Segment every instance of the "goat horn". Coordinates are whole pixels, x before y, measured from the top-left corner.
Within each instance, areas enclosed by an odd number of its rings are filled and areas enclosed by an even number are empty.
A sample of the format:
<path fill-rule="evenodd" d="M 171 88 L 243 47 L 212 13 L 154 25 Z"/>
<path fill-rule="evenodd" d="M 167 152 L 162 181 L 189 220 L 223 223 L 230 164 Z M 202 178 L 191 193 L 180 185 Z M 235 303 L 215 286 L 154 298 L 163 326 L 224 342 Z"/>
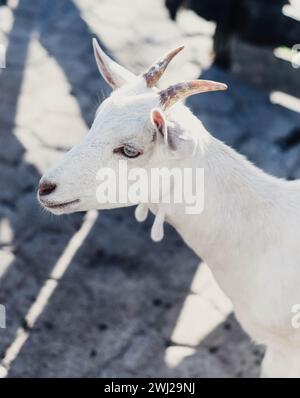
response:
<path fill-rule="evenodd" d="M 184 98 L 194 94 L 212 91 L 226 90 L 228 88 L 226 84 L 207 80 L 192 80 L 194 81 L 189 81 L 176 84 L 171 86 L 166 89 L 162 90 L 158 93 L 160 97 L 161 106 L 165 109 L 169 108 L 178 101 Z"/>
<path fill-rule="evenodd" d="M 159 60 L 153 64 L 151 66 L 143 75 L 144 78 L 148 87 L 152 87 L 155 86 L 166 69 L 171 60 L 184 48 L 184 46 L 180 46 L 180 47 L 174 49 L 168 53 L 163 57 Z"/>

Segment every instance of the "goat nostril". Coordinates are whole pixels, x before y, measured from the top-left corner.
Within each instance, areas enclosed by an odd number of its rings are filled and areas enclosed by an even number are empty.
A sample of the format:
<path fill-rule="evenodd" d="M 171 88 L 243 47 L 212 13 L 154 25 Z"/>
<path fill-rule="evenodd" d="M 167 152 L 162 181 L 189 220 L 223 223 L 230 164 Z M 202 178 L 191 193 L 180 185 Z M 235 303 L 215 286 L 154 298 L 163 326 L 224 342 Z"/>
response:
<path fill-rule="evenodd" d="M 51 182 L 44 181 L 39 184 L 39 194 L 40 196 L 44 196 L 48 195 L 54 191 L 56 187 L 56 184 Z"/>

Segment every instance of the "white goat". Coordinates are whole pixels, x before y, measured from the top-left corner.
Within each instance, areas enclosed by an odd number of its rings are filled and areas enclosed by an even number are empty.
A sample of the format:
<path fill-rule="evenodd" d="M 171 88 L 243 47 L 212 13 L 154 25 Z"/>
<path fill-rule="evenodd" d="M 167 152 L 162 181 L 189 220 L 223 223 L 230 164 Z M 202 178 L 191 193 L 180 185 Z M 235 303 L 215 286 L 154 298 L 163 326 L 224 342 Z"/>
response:
<path fill-rule="evenodd" d="M 192 94 L 227 88 L 224 84 L 200 80 L 178 84 L 160 92 L 154 87 L 170 61 L 182 48 L 175 49 L 151 67 L 144 75 L 135 76 L 108 57 L 94 40 L 93 44 L 97 65 L 103 77 L 113 89 L 113 94 L 100 105 L 91 129 L 84 139 L 67 154 L 58 165 L 43 176 L 40 183 L 38 196 L 41 204 L 55 214 L 62 214 L 93 209 L 119 207 L 125 206 L 120 204 L 100 206 L 96 198 L 97 183 L 96 174 L 101 167 L 110 167 L 117 172 L 119 159 L 127 158 L 128 167 L 142 167 L 148 170 L 155 167 L 205 168 L 205 208 L 200 215 L 188 215 L 184 210 L 185 204 L 147 204 L 153 214 L 165 214 L 167 221 L 174 226 L 191 248 L 207 262 L 220 286 L 232 301 L 237 319 L 255 342 L 265 345 L 267 349 L 262 368 L 262 375 L 270 377 L 300 377 L 300 330 L 292 326 L 292 307 L 300 302 L 300 181 L 288 182 L 266 174 L 223 143 L 211 136 L 188 108 L 178 101 Z M 138 212 L 140 219 L 145 215 Z"/>

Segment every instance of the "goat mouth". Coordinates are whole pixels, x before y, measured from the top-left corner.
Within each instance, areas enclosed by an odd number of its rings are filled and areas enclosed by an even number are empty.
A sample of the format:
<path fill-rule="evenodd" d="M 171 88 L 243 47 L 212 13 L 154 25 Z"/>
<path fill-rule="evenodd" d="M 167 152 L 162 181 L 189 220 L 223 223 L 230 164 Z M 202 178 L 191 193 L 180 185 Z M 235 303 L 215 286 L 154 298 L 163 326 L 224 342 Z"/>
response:
<path fill-rule="evenodd" d="M 81 200 L 77 199 L 72 201 L 60 203 L 42 202 L 43 206 L 50 209 L 61 209 L 73 204 L 80 202 L 80 201 Z"/>

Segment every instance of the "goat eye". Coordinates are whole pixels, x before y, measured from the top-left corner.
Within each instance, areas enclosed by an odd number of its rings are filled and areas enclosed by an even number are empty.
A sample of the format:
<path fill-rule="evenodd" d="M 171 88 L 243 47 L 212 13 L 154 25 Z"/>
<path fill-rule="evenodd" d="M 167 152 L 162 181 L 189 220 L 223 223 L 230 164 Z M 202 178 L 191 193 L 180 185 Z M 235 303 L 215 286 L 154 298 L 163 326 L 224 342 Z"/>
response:
<path fill-rule="evenodd" d="M 120 153 L 129 158 L 133 158 L 137 157 L 141 154 L 138 150 L 131 146 L 126 145 L 120 148 Z"/>

